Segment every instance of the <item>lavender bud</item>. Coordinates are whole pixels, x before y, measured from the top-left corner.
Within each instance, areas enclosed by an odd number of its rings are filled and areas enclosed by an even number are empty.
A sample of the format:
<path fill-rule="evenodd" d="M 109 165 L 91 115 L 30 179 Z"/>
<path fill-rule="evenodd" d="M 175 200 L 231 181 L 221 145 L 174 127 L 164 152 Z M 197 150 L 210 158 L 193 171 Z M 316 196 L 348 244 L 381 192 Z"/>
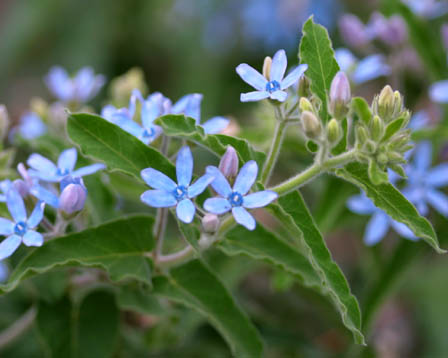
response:
<path fill-rule="evenodd" d="M 342 16 L 339 22 L 339 27 L 340 33 L 342 37 L 347 44 L 356 48 L 363 47 L 370 42 L 364 25 L 356 15 L 347 14 Z"/>
<path fill-rule="evenodd" d="M 22 198 L 25 198 L 29 193 L 29 187 L 24 180 L 18 179 L 17 179 L 13 181 L 13 185 L 14 187 L 19 193 Z"/>
<path fill-rule="evenodd" d="M 349 80 L 344 72 L 340 71 L 335 75 L 332 81 L 330 91 L 330 111 L 334 117 L 339 118 L 343 118 L 347 114 L 349 109 L 348 106 L 350 102 L 351 98 L 351 92 Z"/>
<path fill-rule="evenodd" d="M 203 217 L 202 222 L 202 226 L 204 230 L 204 232 L 209 233 L 214 233 L 218 230 L 220 222 L 218 216 L 214 214 L 207 214 Z"/>
<path fill-rule="evenodd" d="M 392 47 L 397 46 L 405 42 L 407 38 L 407 29 L 406 24 L 402 17 L 397 15 L 391 16 L 388 20 L 381 15 L 377 15 L 379 21 L 374 21 L 374 25 L 373 25 L 375 33 L 384 43 Z"/>
<path fill-rule="evenodd" d="M 238 172 L 239 161 L 237 153 L 233 147 L 232 146 L 228 146 L 226 151 L 224 155 L 223 155 L 219 164 L 219 168 L 220 170 L 226 178 L 235 178 Z"/>
<path fill-rule="evenodd" d="M 77 212 L 82 210 L 84 206 L 87 195 L 87 191 L 83 185 L 77 184 L 68 184 L 64 189 L 61 194 L 59 198 L 59 209 L 66 214 L 70 215 Z"/>

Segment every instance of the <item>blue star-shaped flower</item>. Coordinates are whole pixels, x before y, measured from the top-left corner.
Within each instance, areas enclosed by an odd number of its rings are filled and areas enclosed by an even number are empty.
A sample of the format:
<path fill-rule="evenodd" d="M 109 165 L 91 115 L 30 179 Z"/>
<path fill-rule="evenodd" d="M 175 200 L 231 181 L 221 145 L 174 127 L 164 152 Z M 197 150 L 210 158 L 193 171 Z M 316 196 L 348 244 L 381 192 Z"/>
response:
<path fill-rule="evenodd" d="M 213 176 L 206 174 L 199 178 L 195 183 L 190 185 L 193 172 L 193 159 L 192 154 L 188 146 L 184 146 L 179 152 L 177 157 L 176 164 L 177 184 L 167 176 L 159 171 L 152 168 L 142 170 L 141 175 L 142 179 L 151 187 L 155 189 L 146 191 L 141 195 L 141 200 L 146 204 L 150 206 L 159 208 L 164 207 L 172 207 L 176 206 L 176 213 L 178 218 L 185 223 L 191 223 L 195 214 L 195 207 L 191 199 L 202 193 L 211 182 L 213 180 Z"/>
<path fill-rule="evenodd" d="M 211 166 L 207 167 L 207 171 L 214 179 L 211 184 L 212 188 L 223 198 L 209 198 L 204 203 L 204 207 L 208 212 L 219 215 L 227 212 L 231 210 L 236 222 L 244 226 L 249 230 L 254 230 L 256 226 L 255 218 L 245 209 L 259 208 L 266 206 L 278 197 L 278 193 L 268 190 L 247 194 L 257 178 L 258 168 L 256 161 L 248 161 L 241 169 L 235 180 L 233 189 L 227 180 L 217 167 Z"/>
<path fill-rule="evenodd" d="M 58 159 L 57 165 L 48 159 L 39 154 L 34 153 L 28 158 L 27 163 L 32 169 L 28 171 L 31 176 L 50 182 L 58 182 L 68 175 L 75 177 L 80 177 L 92 174 L 106 167 L 104 164 L 97 163 L 74 170 L 77 159 L 77 152 L 75 148 L 71 148 L 63 151 L 60 155 Z"/>
<path fill-rule="evenodd" d="M 29 218 L 27 216 L 25 206 L 22 198 L 15 188 L 11 188 L 7 194 L 7 207 L 13 219 L 13 221 L 4 218 L 0 218 L 0 235 L 8 236 L 0 244 L 0 261 L 12 255 L 22 242 L 27 246 L 40 246 L 44 243 L 43 235 L 34 230 L 43 218 L 45 203 L 41 201 L 38 202 Z"/>
<path fill-rule="evenodd" d="M 285 50 L 278 50 L 275 54 L 272 60 L 269 79 L 266 78 L 252 67 L 244 63 L 237 66 L 236 71 L 243 80 L 257 90 L 252 92 L 242 94 L 240 99 L 242 102 L 257 101 L 268 98 L 280 101 L 281 102 L 285 101 L 288 95 L 284 90 L 296 83 L 306 70 L 307 70 L 308 66 L 304 64 L 298 66 L 294 69 L 284 78 L 287 65 L 287 60 Z"/>
<path fill-rule="evenodd" d="M 17 128 L 18 132 L 23 138 L 27 140 L 31 140 L 37 138 L 41 136 L 47 132 L 47 128 L 42 120 L 36 113 L 32 112 L 28 112 L 22 116 L 20 120 L 19 124 Z"/>

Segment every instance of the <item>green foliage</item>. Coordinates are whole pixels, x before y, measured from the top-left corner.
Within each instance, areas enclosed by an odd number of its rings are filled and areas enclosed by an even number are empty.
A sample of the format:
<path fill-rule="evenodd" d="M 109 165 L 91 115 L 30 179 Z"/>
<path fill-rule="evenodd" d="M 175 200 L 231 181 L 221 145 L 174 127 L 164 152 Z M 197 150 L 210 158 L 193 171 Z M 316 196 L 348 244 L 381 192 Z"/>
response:
<path fill-rule="evenodd" d="M 351 104 L 354 114 L 356 114 L 357 118 L 363 122 L 368 126 L 372 117 L 372 113 L 370 109 L 370 107 L 365 99 L 361 97 L 354 97 Z"/>

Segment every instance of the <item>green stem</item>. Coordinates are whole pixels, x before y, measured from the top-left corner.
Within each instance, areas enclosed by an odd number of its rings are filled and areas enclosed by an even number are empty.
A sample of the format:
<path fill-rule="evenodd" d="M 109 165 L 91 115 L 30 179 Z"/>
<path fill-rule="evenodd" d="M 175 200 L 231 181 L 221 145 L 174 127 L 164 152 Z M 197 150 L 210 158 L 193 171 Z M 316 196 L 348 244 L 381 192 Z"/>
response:
<path fill-rule="evenodd" d="M 166 208 L 160 208 L 162 209 L 158 209 L 156 220 L 156 224 L 154 230 L 154 236 L 156 240 L 156 248 L 154 252 L 155 258 L 156 260 L 158 256 L 162 254 L 163 244 L 165 233 L 168 217 L 168 209 Z"/>
<path fill-rule="evenodd" d="M 2 349 L 11 343 L 19 337 L 29 329 L 33 323 L 35 319 L 37 314 L 37 310 L 35 306 L 32 306 L 29 310 L 24 313 L 21 317 L 10 326 L 0 333 L 0 349 Z"/>

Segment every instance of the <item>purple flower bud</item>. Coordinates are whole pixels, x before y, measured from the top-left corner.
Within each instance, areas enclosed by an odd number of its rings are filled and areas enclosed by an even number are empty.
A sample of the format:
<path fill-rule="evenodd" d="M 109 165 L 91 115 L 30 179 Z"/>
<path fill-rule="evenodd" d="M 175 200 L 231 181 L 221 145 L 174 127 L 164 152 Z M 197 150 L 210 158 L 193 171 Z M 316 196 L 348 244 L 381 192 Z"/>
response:
<path fill-rule="evenodd" d="M 401 16 L 395 15 L 386 20 L 385 24 L 382 28 L 378 29 L 378 37 L 386 44 L 392 47 L 399 45 L 405 42 L 407 38 L 407 28 L 406 24 L 404 20 Z"/>
<path fill-rule="evenodd" d="M 343 117 L 347 114 L 348 108 L 351 98 L 351 92 L 349 80 L 344 72 L 340 71 L 335 75 L 332 81 L 330 89 L 330 112 L 337 118 Z"/>
<path fill-rule="evenodd" d="M 226 151 L 224 155 L 223 155 L 219 164 L 219 168 L 223 175 L 228 178 L 233 178 L 237 176 L 238 170 L 239 162 L 237 153 L 233 147 L 232 146 L 228 146 Z"/>
<path fill-rule="evenodd" d="M 447 50 L 448 52 L 448 23 L 446 23 L 442 25 L 441 30 L 441 34 L 443 42 L 446 51 Z"/>
<path fill-rule="evenodd" d="M 208 213 L 204 216 L 202 220 L 202 224 L 203 228 L 206 233 L 214 233 L 218 230 L 220 222 L 218 217 L 217 215 Z"/>
<path fill-rule="evenodd" d="M 13 181 L 13 185 L 14 187 L 19 193 L 22 198 L 25 198 L 29 193 L 29 187 L 24 180 L 18 179 L 17 179 Z"/>
<path fill-rule="evenodd" d="M 342 37 L 347 44 L 356 48 L 363 47 L 369 42 L 369 38 L 364 25 L 356 15 L 347 14 L 342 16 L 339 22 L 339 27 L 340 33 Z"/>
<path fill-rule="evenodd" d="M 59 198 L 59 209 L 65 213 L 70 215 L 83 209 L 87 195 L 87 191 L 83 185 L 77 184 L 68 184 L 64 189 L 61 194 Z"/>

